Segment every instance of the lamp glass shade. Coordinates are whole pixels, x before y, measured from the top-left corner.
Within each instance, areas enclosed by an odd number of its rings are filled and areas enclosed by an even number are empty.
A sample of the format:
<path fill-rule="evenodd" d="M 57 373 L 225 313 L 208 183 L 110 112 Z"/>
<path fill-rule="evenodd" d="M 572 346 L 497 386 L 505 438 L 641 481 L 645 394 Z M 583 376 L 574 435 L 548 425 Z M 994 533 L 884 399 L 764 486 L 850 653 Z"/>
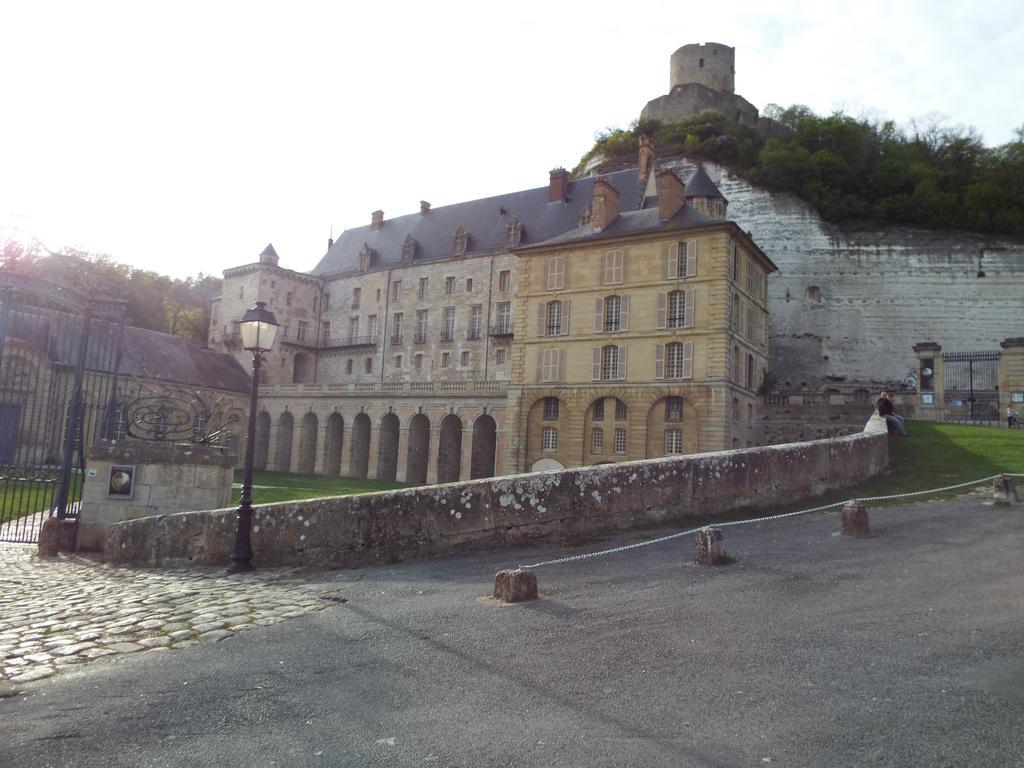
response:
<path fill-rule="evenodd" d="M 246 312 L 239 324 L 242 346 L 246 349 L 252 351 L 267 352 L 272 349 L 279 327 L 272 312 L 266 309 L 264 302 L 256 302 L 254 306 Z"/>

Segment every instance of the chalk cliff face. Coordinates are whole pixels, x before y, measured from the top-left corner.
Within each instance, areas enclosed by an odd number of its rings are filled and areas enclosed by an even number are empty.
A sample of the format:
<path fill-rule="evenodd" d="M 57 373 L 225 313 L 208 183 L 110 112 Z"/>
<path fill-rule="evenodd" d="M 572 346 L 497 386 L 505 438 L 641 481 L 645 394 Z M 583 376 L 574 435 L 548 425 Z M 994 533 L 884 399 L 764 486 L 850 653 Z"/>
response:
<path fill-rule="evenodd" d="M 728 217 L 747 230 L 780 268 L 769 280 L 771 373 L 779 388 L 820 387 L 830 383 L 863 384 L 873 388 L 906 379 L 916 365 L 912 345 L 927 340 L 939 342 L 945 351 L 998 350 L 1001 339 L 1024 335 L 1024 243 L 967 233 L 889 227 L 867 228 L 840 227 L 824 222 L 812 207 L 791 195 L 762 190 L 713 163 L 704 166 L 729 201 Z M 675 164 L 682 179 L 688 179 L 697 166 L 682 160 Z M 979 253 L 985 277 L 979 277 Z"/>

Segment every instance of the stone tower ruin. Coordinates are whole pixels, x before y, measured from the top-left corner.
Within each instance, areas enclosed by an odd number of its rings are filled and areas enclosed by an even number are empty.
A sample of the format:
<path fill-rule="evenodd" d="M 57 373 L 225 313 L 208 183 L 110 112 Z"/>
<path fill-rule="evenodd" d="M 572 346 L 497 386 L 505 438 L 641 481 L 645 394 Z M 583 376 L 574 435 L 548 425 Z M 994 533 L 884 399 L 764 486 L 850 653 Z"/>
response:
<path fill-rule="evenodd" d="M 720 92 L 733 94 L 735 90 L 735 48 L 717 43 L 686 44 L 672 54 L 670 62 L 670 92 L 678 86 L 695 83 Z"/>

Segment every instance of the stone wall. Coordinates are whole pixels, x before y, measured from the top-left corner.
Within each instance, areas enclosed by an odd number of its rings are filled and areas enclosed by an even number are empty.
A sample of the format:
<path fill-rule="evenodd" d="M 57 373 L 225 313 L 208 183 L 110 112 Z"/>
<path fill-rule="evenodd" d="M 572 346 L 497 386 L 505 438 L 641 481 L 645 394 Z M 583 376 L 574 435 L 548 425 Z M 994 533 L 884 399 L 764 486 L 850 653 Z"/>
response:
<path fill-rule="evenodd" d="M 83 484 L 77 543 L 81 550 L 102 550 L 108 527 L 114 523 L 157 515 L 223 506 L 230 502 L 235 454 L 201 446 L 184 446 L 171 443 L 130 441 L 102 441 L 87 449 L 88 476 Z M 112 465 L 134 466 L 133 494 L 120 498 L 107 496 Z"/>
<path fill-rule="evenodd" d="M 853 485 L 884 471 L 888 461 L 888 442 L 882 421 L 880 431 L 812 442 L 522 475 L 389 492 L 267 505 L 254 510 L 252 537 L 256 566 L 301 565 L 324 567 L 356 567 L 446 553 L 548 542 L 576 543 L 602 533 L 730 513 L 744 509 L 765 509 L 810 498 L 830 490 Z M 233 509 L 159 516 L 118 524 L 109 529 L 105 552 L 108 562 L 154 565 L 189 562 L 227 564 L 238 517 Z"/>

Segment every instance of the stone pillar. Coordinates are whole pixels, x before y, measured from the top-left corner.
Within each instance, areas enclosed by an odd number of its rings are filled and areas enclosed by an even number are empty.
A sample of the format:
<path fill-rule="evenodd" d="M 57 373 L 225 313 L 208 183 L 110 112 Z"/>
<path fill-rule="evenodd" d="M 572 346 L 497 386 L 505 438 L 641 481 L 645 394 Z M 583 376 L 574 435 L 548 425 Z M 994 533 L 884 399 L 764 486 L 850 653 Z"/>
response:
<path fill-rule="evenodd" d="M 367 479 L 377 479 L 378 455 L 380 440 L 380 426 L 379 422 L 375 424 L 371 424 L 370 434 L 368 464 L 367 467 Z"/>
<path fill-rule="evenodd" d="M 407 482 L 409 430 L 407 426 L 401 426 L 399 430 L 398 450 L 396 480 L 399 482 Z"/>
<path fill-rule="evenodd" d="M 326 460 L 328 433 L 328 426 L 326 417 L 322 419 L 318 415 L 318 433 L 316 439 L 316 452 L 314 466 L 314 473 L 320 475 L 326 474 Z"/>
<path fill-rule="evenodd" d="M 854 501 L 845 503 L 842 509 L 841 530 L 841 535 L 857 537 L 864 536 L 870 535 L 868 515 L 866 508 L 860 502 Z"/>
<path fill-rule="evenodd" d="M 940 344 L 933 342 L 924 342 L 912 346 L 918 361 L 917 371 L 918 385 L 916 416 L 925 420 L 942 420 L 944 416 L 944 370 Z"/>
<path fill-rule="evenodd" d="M 432 422 L 429 438 L 429 448 L 428 455 L 427 476 L 426 480 L 427 484 L 436 484 L 438 476 L 438 466 L 440 439 L 440 427 L 434 427 Z"/>
<path fill-rule="evenodd" d="M 527 471 L 523 465 L 525 461 L 525 449 L 526 425 L 525 420 L 520 418 L 520 409 L 522 397 L 522 389 L 509 388 L 506 402 L 504 432 L 506 437 L 504 441 L 503 474 L 514 474 Z M 521 374 L 522 366 L 518 366 Z"/>
<path fill-rule="evenodd" d="M 500 425 L 496 432 L 495 441 L 495 477 L 499 477 L 506 474 L 504 467 L 505 453 L 505 444 L 504 431 Z"/>
<path fill-rule="evenodd" d="M 288 468 L 283 469 L 277 466 L 277 448 L 279 433 L 279 426 L 271 417 L 271 422 L 268 431 L 267 462 L 267 469 L 273 471 L 283 471 L 287 472 Z"/>
<path fill-rule="evenodd" d="M 472 459 L 472 446 L 473 428 L 471 423 L 467 422 L 464 426 L 462 433 L 462 442 L 460 462 L 460 473 L 459 477 L 460 481 L 470 479 L 471 475 Z"/>
<path fill-rule="evenodd" d="M 1012 407 L 1016 413 L 1018 421 L 1024 421 L 1024 336 L 1005 339 L 1000 345 L 1002 349 L 999 366 L 1000 417 L 1006 424 L 1007 408 Z"/>

